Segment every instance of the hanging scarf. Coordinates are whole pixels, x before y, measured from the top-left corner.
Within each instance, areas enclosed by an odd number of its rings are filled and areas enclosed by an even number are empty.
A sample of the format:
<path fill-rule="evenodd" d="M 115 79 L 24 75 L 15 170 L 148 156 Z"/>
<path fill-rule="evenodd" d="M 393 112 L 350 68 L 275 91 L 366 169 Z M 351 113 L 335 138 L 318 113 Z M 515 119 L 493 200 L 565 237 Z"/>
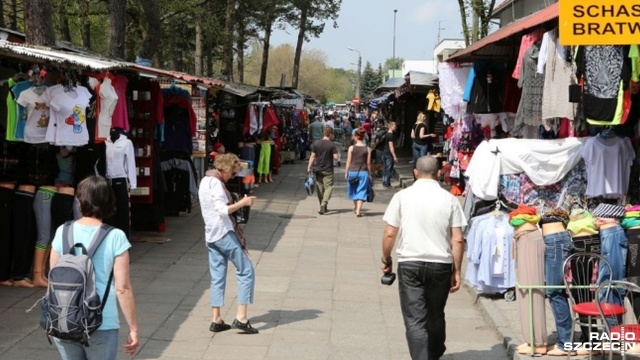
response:
<path fill-rule="evenodd" d="M 246 240 L 242 229 L 236 221 L 236 220 L 230 212 L 229 217 L 233 225 L 234 231 L 240 243 L 242 248 L 245 252 L 247 251 L 246 244 Z M 206 175 L 212 176 L 218 179 L 222 184 L 227 197 L 229 199 L 229 203 L 226 205 L 232 205 L 233 203 L 231 194 L 228 190 L 220 172 L 217 169 L 207 171 Z"/>

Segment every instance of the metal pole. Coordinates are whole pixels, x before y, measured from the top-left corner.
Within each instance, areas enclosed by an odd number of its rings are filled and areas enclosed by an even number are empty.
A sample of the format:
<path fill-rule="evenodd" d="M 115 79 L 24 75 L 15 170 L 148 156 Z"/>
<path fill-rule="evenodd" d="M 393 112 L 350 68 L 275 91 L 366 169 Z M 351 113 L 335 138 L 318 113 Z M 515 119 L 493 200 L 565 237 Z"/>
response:
<path fill-rule="evenodd" d="M 361 64 L 362 58 L 360 54 L 360 52 L 358 52 L 359 56 L 358 58 L 357 71 L 357 79 L 356 94 L 356 98 L 360 99 L 361 83 Z"/>
<path fill-rule="evenodd" d="M 396 15 L 398 10 L 396 9 L 394 9 L 394 16 L 393 35 L 393 76 L 395 79 L 396 61 L 395 49 L 396 47 Z"/>

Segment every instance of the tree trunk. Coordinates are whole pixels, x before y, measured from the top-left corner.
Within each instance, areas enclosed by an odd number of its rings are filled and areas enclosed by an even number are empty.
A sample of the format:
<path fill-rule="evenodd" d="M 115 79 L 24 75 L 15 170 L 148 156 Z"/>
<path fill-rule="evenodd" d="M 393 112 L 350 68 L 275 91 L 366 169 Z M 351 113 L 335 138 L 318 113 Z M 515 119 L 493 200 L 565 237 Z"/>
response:
<path fill-rule="evenodd" d="M 53 23 L 51 2 L 48 0 L 25 0 L 23 5 L 24 9 L 24 17 L 26 42 L 30 44 L 46 46 L 51 46 L 55 45 L 55 36 L 53 27 Z"/>
<path fill-rule="evenodd" d="M 88 20 L 88 16 L 82 16 L 81 19 L 82 46 L 89 50 L 91 47 L 90 23 Z M 89 0 L 82 0 L 82 11 L 85 15 L 89 13 Z"/>
<path fill-rule="evenodd" d="M 263 51 L 262 58 L 261 71 L 259 83 L 260 86 L 266 86 L 266 81 L 268 68 L 270 45 L 270 39 L 272 31 L 273 22 L 270 17 L 265 25 L 264 31 L 265 31 L 263 43 Z"/>
<path fill-rule="evenodd" d="M 195 59 L 194 66 L 195 64 L 195 76 L 202 76 L 203 74 L 202 59 L 203 61 L 203 30 L 201 24 L 201 20 L 199 15 L 195 22 L 195 51 L 194 55 Z"/>
<path fill-rule="evenodd" d="M 10 11 L 11 9 L 10 15 L 9 13 L 10 19 L 9 28 L 12 30 L 17 31 L 18 18 L 17 1 L 18 0 L 10 0 Z M 30 5 L 26 4 L 32 0 L 26 0 L 24 5 L 23 3 L 23 6 L 26 14 L 26 8 Z M 25 17 L 25 22 L 26 22 L 26 16 Z M 26 27 L 26 23 L 25 23 L 25 27 Z"/>
<path fill-rule="evenodd" d="M 302 48 L 306 31 L 307 19 L 308 10 L 308 6 L 306 3 L 301 10 L 300 22 L 299 31 L 294 59 L 294 63 L 292 79 L 292 87 L 295 89 L 299 88 L 298 87 L 299 71 L 301 58 Z"/>
<path fill-rule="evenodd" d="M 2 3 L 0 3 L 0 27 L 6 27 L 5 25 L 4 2 Z"/>
<path fill-rule="evenodd" d="M 121 59 L 125 59 L 125 50 L 124 46 L 126 31 L 126 0 L 109 0 L 108 9 L 109 7 L 110 25 L 110 31 L 109 54 L 112 57 Z"/>
<path fill-rule="evenodd" d="M 71 43 L 72 41 L 69 24 L 68 18 L 65 11 L 67 3 L 65 3 L 60 6 L 59 13 L 60 32 L 63 40 Z"/>
<path fill-rule="evenodd" d="M 144 11 L 144 15 L 148 26 L 148 31 L 143 41 L 139 52 L 139 56 L 147 59 L 151 59 L 157 50 L 162 35 L 160 18 L 158 6 L 156 0 L 142 0 L 140 1 Z M 175 43 L 175 36 L 169 36 L 174 41 Z"/>
<path fill-rule="evenodd" d="M 214 73 L 213 62 L 213 55 L 214 57 L 213 50 L 213 36 L 211 32 L 212 31 L 208 31 L 205 42 L 206 63 L 207 69 L 207 77 L 213 77 Z"/>
<path fill-rule="evenodd" d="M 225 79 L 230 82 L 233 82 L 233 30 L 235 6 L 235 0 L 228 0 L 227 4 L 226 13 L 226 18 L 224 34 L 223 68 L 222 70 L 222 74 Z"/>
<path fill-rule="evenodd" d="M 244 21 L 239 24 L 238 35 L 236 40 L 237 54 L 237 66 L 238 82 L 243 85 L 244 81 L 244 50 L 246 34 L 246 30 L 245 26 Z"/>
<path fill-rule="evenodd" d="M 480 34 L 480 38 L 486 37 L 488 34 L 489 27 L 491 19 L 493 8 L 495 4 L 495 0 L 491 0 L 488 6 L 489 7 L 487 7 L 483 9 L 480 21 L 481 21 Z"/>
<path fill-rule="evenodd" d="M 464 37 L 465 42 L 465 46 L 468 47 L 470 44 L 469 27 L 467 21 L 467 14 L 465 0 L 458 0 L 458 1 L 460 12 L 462 28 L 462 32 Z"/>
<path fill-rule="evenodd" d="M 479 24 L 479 17 L 477 12 L 475 6 L 472 6 L 472 22 L 471 39 L 471 43 L 475 43 L 477 41 L 478 37 L 479 29 L 478 30 Z"/>

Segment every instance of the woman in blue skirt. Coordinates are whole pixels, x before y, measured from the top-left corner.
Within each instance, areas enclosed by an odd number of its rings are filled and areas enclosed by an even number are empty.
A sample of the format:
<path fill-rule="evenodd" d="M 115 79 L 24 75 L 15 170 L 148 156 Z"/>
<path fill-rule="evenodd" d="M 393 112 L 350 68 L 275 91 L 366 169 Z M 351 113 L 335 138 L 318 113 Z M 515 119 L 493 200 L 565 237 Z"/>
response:
<path fill-rule="evenodd" d="M 367 196 L 367 190 L 369 183 L 372 179 L 370 178 L 371 162 L 371 150 L 363 141 L 366 135 L 366 131 L 362 126 L 356 130 L 354 137 L 356 143 L 350 146 L 348 150 L 345 175 L 347 182 L 348 197 L 354 202 L 354 211 L 357 217 L 363 216 L 361 212 L 363 204 L 366 200 Z"/>

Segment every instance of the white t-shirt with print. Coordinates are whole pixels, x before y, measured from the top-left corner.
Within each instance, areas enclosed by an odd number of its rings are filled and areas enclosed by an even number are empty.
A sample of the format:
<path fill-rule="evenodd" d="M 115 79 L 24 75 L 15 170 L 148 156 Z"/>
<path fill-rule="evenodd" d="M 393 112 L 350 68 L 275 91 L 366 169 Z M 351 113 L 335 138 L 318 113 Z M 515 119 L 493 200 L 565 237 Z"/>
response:
<path fill-rule="evenodd" d="M 38 144 L 48 142 L 45 138 L 49 122 L 50 112 L 46 102 L 37 92 L 33 87 L 21 92 L 16 102 L 25 108 L 27 118 L 24 133 L 24 142 L 32 144 Z"/>
<path fill-rule="evenodd" d="M 48 103 L 50 108 L 50 122 L 46 136 L 46 140 L 58 146 L 82 146 L 88 144 L 89 140 L 89 136 L 86 124 L 86 109 L 89 104 L 91 97 L 90 93 L 84 86 L 76 86 L 72 92 L 58 91 L 55 92 Z"/>

